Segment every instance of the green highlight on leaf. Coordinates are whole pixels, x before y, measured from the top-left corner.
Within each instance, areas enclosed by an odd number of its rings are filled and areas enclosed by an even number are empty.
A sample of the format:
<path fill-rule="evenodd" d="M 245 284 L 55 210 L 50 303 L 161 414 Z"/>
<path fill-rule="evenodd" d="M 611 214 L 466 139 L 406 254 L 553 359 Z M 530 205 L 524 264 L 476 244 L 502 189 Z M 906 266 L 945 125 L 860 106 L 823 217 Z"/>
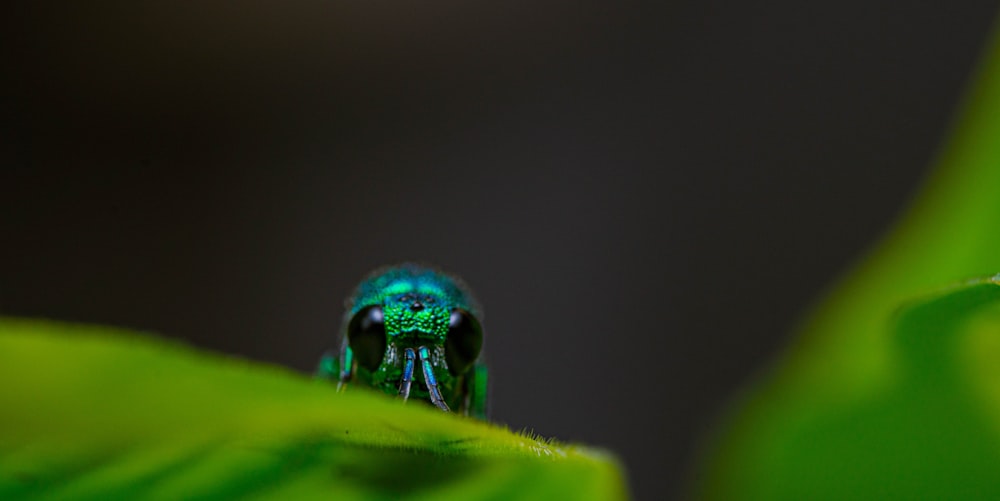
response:
<path fill-rule="evenodd" d="M 985 51 L 985 57 L 935 169 L 902 220 L 802 323 L 792 346 L 766 377 L 744 395 L 706 451 L 697 490 L 706 499 L 1000 499 L 1000 329 L 995 278 L 973 279 L 944 293 L 937 290 L 945 284 L 978 276 L 989 277 L 1000 271 L 1000 34 L 995 33 Z"/>
<path fill-rule="evenodd" d="M 358 499 L 626 499 L 624 478 L 615 458 L 599 450 L 555 443 L 414 403 L 404 404 L 384 396 L 355 389 L 338 394 L 332 385 L 280 368 L 202 352 L 154 338 L 114 329 L 30 320 L 0 319 L 0 442 L 0 499 Z"/>

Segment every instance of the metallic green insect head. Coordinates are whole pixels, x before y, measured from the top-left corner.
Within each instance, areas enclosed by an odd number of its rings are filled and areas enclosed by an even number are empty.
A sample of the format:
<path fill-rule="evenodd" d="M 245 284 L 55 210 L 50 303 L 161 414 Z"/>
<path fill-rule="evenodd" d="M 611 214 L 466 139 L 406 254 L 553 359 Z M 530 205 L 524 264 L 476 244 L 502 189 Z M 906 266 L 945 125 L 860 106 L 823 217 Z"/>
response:
<path fill-rule="evenodd" d="M 362 282 L 348 301 L 339 356 L 329 354 L 321 361 L 320 376 L 338 380 L 338 387 L 342 389 L 351 382 L 370 387 L 406 400 L 412 398 L 426 401 L 443 410 L 455 409 L 485 419 L 486 409 L 487 373 L 485 365 L 480 361 L 483 333 L 478 319 L 479 309 L 466 287 L 457 279 L 432 268 L 407 264 L 377 270 Z"/>

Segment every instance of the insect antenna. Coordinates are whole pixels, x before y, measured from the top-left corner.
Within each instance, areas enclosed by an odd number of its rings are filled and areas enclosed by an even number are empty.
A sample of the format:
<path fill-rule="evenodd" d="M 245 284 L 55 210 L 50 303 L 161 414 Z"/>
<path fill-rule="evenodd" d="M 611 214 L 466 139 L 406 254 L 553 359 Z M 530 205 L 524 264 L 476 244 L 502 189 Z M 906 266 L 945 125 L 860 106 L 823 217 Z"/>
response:
<path fill-rule="evenodd" d="M 412 382 L 415 359 L 415 354 L 413 348 L 406 348 L 404 351 L 404 359 L 405 359 L 402 377 L 398 391 L 398 395 L 405 401 L 408 399 Z"/>
<path fill-rule="evenodd" d="M 432 368 L 429 358 L 429 351 L 424 345 L 418 348 L 425 381 L 428 388 L 429 396 L 433 404 L 443 411 L 451 411 L 442 397 L 435 377 Z"/>

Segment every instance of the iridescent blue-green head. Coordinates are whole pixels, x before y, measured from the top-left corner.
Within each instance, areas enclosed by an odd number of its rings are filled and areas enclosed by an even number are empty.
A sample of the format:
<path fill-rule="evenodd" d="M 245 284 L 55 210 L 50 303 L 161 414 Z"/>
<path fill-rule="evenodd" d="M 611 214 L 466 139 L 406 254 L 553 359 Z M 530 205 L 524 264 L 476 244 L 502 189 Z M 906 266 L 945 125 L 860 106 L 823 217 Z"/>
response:
<path fill-rule="evenodd" d="M 344 326 L 343 369 L 352 371 L 349 378 L 390 394 L 427 400 L 443 409 L 466 406 L 463 400 L 467 395 L 467 377 L 480 356 L 484 336 L 479 321 L 479 308 L 470 293 L 461 281 L 433 268 L 409 264 L 378 269 L 362 282 L 348 301 Z"/>

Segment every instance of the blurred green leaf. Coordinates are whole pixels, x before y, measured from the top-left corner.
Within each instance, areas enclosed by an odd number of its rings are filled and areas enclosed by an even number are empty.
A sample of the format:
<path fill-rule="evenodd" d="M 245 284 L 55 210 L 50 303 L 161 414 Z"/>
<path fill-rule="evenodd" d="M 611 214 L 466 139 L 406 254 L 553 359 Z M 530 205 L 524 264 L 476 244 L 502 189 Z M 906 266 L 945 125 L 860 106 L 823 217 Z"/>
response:
<path fill-rule="evenodd" d="M 699 492 L 711 499 L 881 499 L 905 492 L 907 497 L 983 498 L 957 482 L 967 482 L 1000 498 L 1000 458 L 996 432 L 1000 424 L 996 394 L 996 372 L 967 373 L 971 368 L 984 367 L 980 350 L 996 357 L 997 325 L 989 321 L 974 336 L 957 327 L 969 316 L 980 315 L 972 302 L 956 309 L 939 309 L 931 304 L 911 310 L 891 328 L 892 313 L 909 299 L 930 293 L 935 287 L 968 277 L 992 275 L 1000 270 L 1000 38 L 994 35 L 958 120 L 933 172 L 905 217 L 804 322 L 793 345 L 767 377 L 744 397 L 709 449 Z M 966 358 L 916 348 L 915 338 L 936 340 L 936 349 L 947 350 L 954 343 L 979 342 Z M 985 283 L 970 288 L 992 297 L 994 285 Z M 922 318 L 926 325 L 908 324 L 906 318 Z M 938 301 L 959 301 L 960 291 Z"/>
<path fill-rule="evenodd" d="M 1000 276 L 970 282 L 904 309 L 886 331 L 895 359 L 896 375 L 888 385 L 863 399 L 849 401 L 819 416 L 806 416 L 790 424 L 754 465 L 739 463 L 726 480 L 707 487 L 713 499 L 1000 499 L 1000 362 Z"/>
<path fill-rule="evenodd" d="M 332 385 L 279 368 L 204 353 L 160 340 L 110 329 L 48 322 L 0 319 L 0 440 L 0 499 L 384 499 L 625 499 L 624 480 L 614 457 L 600 451 L 545 441 L 415 403 L 406 404 L 361 390 L 336 393 Z"/>

